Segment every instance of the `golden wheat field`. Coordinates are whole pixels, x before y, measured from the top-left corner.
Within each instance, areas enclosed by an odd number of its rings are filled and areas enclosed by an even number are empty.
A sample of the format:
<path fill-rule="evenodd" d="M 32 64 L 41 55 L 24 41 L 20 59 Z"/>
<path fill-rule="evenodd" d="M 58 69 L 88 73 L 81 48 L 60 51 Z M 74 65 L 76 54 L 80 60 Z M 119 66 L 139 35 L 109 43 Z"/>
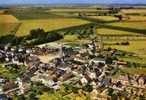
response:
<path fill-rule="evenodd" d="M 12 33 L 19 23 L 19 22 L 14 16 L 10 15 L 0 15 L 0 34 L 1 36 L 4 35 Z"/>
<path fill-rule="evenodd" d="M 0 14 L 0 23 L 15 23 L 19 21 L 13 16 L 11 15 L 6 15 L 2 14 L 1 16 Z"/>

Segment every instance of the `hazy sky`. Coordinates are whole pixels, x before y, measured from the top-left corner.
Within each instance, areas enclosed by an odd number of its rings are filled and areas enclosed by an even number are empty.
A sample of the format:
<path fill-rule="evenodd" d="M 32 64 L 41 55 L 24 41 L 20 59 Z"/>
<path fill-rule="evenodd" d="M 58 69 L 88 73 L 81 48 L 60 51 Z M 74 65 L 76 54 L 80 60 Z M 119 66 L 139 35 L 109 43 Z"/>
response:
<path fill-rule="evenodd" d="M 129 3 L 133 4 L 131 3 L 136 4 L 137 3 L 146 4 L 146 0 L 0 0 L 0 4 L 40 4 L 38 3 L 45 4 L 62 3 L 62 4 L 71 3 Z"/>

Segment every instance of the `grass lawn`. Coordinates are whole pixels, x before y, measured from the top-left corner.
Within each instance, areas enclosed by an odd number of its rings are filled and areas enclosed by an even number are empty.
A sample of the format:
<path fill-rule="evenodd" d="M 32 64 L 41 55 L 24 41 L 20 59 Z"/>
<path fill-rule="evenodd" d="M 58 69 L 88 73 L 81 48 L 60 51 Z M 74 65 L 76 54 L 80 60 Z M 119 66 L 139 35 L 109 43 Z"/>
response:
<path fill-rule="evenodd" d="M 29 34 L 30 30 L 40 28 L 44 29 L 46 31 L 51 31 L 63 28 L 71 27 L 72 26 L 76 26 L 89 23 L 90 22 L 74 18 L 55 18 L 53 19 L 45 19 L 29 20 L 24 20 L 20 21 L 22 22 L 22 24 L 17 32 L 16 36 L 17 35 L 20 36 Z"/>

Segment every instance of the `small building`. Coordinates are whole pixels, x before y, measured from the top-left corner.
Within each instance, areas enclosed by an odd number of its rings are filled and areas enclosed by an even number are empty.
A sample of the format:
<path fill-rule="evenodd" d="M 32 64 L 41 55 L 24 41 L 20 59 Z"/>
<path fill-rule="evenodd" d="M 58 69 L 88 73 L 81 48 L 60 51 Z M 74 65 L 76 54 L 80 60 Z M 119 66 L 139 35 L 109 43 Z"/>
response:
<path fill-rule="evenodd" d="M 93 59 L 89 62 L 94 62 L 96 64 L 102 63 L 105 64 L 106 63 L 104 58 L 95 58 Z"/>

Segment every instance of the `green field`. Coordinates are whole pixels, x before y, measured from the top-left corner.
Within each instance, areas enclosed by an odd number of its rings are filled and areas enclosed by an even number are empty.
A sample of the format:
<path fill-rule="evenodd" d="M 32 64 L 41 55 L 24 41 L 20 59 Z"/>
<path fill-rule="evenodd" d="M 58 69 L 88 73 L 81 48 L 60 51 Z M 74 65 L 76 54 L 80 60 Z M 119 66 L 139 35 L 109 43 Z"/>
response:
<path fill-rule="evenodd" d="M 130 41 L 130 45 L 128 46 L 115 46 L 115 45 L 111 47 L 117 48 L 121 50 L 124 50 L 133 52 L 142 56 L 143 54 L 143 56 L 146 55 L 146 54 L 145 50 L 142 49 L 146 49 L 146 41 Z M 115 40 L 114 42 L 116 42 Z"/>
<path fill-rule="evenodd" d="M 130 22 L 126 21 L 128 22 L 120 22 L 110 23 L 109 25 L 115 26 L 117 27 L 126 28 L 124 27 L 131 29 L 129 28 L 133 29 L 146 30 L 146 23 L 144 22 Z M 123 31 L 124 31 L 124 30 L 123 29 Z"/>
<path fill-rule="evenodd" d="M 96 20 L 109 21 L 117 21 L 119 20 L 115 17 L 111 16 L 90 16 L 88 17 Z"/>
<path fill-rule="evenodd" d="M 122 58 L 120 58 L 120 59 L 128 61 L 133 62 L 144 64 L 146 64 L 146 47 L 145 43 L 146 45 L 146 40 L 143 40 L 139 41 L 129 41 L 130 43 L 131 44 L 127 46 L 117 45 L 106 45 L 106 47 L 116 48 L 116 49 L 125 51 L 129 52 L 133 52 L 134 53 L 141 58 L 134 57 Z M 104 41 L 104 43 L 112 43 L 123 42 L 125 41 L 112 40 L 114 41 Z"/>
<path fill-rule="evenodd" d="M 57 18 L 61 17 L 56 15 L 56 14 L 46 12 L 46 9 L 40 8 L 28 8 L 26 9 L 14 9 L 8 10 L 8 12 L 7 13 L 12 15 L 16 17 L 17 19 L 22 20 L 39 19 L 44 19 L 53 18 Z"/>
<path fill-rule="evenodd" d="M 103 22 L 104 24 L 98 26 L 101 26 L 97 28 L 97 33 L 99 34 L 103 34 L 107 35 L 105 34 L 110 35 L 108 34 L 113 35 L 111 34 L 116 35 L 122 35 L 120 34 L 129 35 L 142 34 L 146 34 L 146 24 L 144 20 L 146 20 L 146 18 L 143 16 L 130 16 L 130 19 L 128 20 L 118 21 L 118 19 L 112 16 L 91 16 L 89 20 L 92 20 L 92 22 L 97 22 L 98 25 L 99 21 L 101 23 Z"/>
<path fill-rule="evenodd" d="M 99 28 L 98 30 L 97 28 L 97 33 L 103 35 L 101 34 L 106 35 L 138 35 L 140 33 L 137 32 L 135 33 L 127 31 L 115 29 L 105 28 Z"/>
<path fill-rule="evenodd" d="M 64 28 L 75 26 L 81 25 L 89 23 L 89 21 L 82 20 L 74 18 L 56 18 L 52 19 L 45 19 L 29 20 L 21 20 L 21 22 L 22 24 L 17 32 L 17 35 L 20 36 L 29 34 L 30 30 L 40 28 L 44 29 L 46 31 L 51 31 Z"/>
<path fill-rule="evenodd" d="M 91 17 L 89 18 L 91 18 L 105 22 L 104 24 L 99 27 L 97 27 L 97 31 L 96 29 L 97 34 L 106 35 L 132 35 L 131 36 L 134 35 L 141 35 L 146 34 L 146 23 L 142 20 L 145 20 L 145 17 L 143 16 L 130 16 L 131 18 L 129 20 L 119 21 L 114 17 L 110 16 L 96 16 L 98 17 L 93 16 Z M 139 57 L 143 59 L 135 58 L 121 58 L 121 59 L 132 62 L 142 63 L 142 64 L 146 63 L 146 40 L 144 40 L 132 41 L 127 39 L 125 40 L 118 40 L 118 38 L 117 36 L 117 40 L 108 40 L 103 42 L 106 43 L 110 43 L 108 44 L 114 43 L 128 41 L 130 42 L 130 45 L 126 46 L 118 45 L 107 45 L 107 47 L 110 47 L 115 48 L 121 50 L 127 51 L 128 52 L 132 52 L 139 56 Z M 129 38 L 131 37 L 129 36 Z"/>

